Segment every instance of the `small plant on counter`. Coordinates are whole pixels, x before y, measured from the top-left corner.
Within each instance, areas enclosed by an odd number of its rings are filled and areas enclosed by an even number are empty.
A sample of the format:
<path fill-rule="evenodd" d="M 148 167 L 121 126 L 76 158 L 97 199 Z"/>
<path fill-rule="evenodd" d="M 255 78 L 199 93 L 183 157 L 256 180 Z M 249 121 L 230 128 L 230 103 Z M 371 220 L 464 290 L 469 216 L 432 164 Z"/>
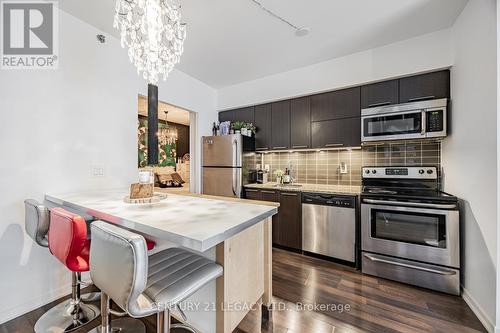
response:
<path fill-rule="evenodd" d="M 231 124 L 232 129 L 236 130 L 240 130 L 245 127 L 245 125 L 246 123 L 242 121 L 236 121 Z"/>
<path fill-rule="evenodd" d="M 274 173 L 276 177 L 276 180 L 278 184 L 282 184 L 283 182 L 283 178 L 284 174 L 283 170 L 279 169 L 277 169 Z"/>
<path fill-rule="evenodd" d="M 235 131 L 236 134 L 238 134 L 242 131 L 240 130 L 245 127 L 245 122 L 241 121 L 236 121 L 231 124 L 231 128 Z"/>

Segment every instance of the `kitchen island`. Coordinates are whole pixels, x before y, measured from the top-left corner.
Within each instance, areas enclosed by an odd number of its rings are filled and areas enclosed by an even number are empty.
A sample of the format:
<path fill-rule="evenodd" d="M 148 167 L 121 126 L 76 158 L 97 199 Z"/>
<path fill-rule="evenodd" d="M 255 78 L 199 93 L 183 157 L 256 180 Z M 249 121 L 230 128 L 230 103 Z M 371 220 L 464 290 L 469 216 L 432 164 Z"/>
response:
<path fill-rule="evenodd" d="M 47 194 L 45 199 L 56 205 L 80 210 L 101 220 L 113 223 L 151 238 L 161 244 L 165 242 L 172 246 L 180 246 L 201 253 L 215 260 L 224 267 L 224 274 L 216 282 L 205 287 L 186 301 L 185 307 L 189 323 L 202 332 L 232 332 L 252 307 L 261 303 L 269 310 L 272 304 L 272 266 L 271 217 L 277 213 L 277 203 L 251 202 L 241 200 L 207 197 L 200 195 L 185 195 L 167 194 L 166 198 L 155 204 L 130 204 L 124 202 L 124 198 L 128 193 L 128 189 L 117 190 L 84 192 L 64 194 Z"/>

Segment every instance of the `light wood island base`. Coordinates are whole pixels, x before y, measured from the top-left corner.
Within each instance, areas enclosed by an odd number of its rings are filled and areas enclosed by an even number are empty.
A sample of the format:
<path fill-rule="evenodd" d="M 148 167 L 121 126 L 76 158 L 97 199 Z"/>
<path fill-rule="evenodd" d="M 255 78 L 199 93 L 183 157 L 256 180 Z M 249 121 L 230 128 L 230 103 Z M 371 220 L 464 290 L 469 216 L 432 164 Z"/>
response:
<path fill-rule="evenodd" d="M 261 304 L 268 309 L 271 309 L 272 299 L 272 260 L 271 217 L 263 221 L 249 228 L 218 245 L 216 249 L 216 261 L 224 267 L 224 275 L 217 280 L 216 293 L 217 315 L 216 313 L 217 333 L 231 333 L 251 309 Z"/>

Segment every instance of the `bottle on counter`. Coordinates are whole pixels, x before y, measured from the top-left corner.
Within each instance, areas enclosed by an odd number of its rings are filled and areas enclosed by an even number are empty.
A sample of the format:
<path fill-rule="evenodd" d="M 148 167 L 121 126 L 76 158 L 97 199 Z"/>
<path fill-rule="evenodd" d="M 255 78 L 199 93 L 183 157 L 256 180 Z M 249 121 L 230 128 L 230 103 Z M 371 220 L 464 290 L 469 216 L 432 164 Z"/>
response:
<path fill-rule="evenodd" d="M 217 135 L 217 129 L 216 122 L 213 122 L 212 135 L 215 136 Z"/>
<path fill-rule="evenodd" d="M 285 172 L 283 176 L 283 183 L 285 184 L 289 184 L 290 182 L 290 172 L 288 168 L 287 169 L 286 167 Z"/>

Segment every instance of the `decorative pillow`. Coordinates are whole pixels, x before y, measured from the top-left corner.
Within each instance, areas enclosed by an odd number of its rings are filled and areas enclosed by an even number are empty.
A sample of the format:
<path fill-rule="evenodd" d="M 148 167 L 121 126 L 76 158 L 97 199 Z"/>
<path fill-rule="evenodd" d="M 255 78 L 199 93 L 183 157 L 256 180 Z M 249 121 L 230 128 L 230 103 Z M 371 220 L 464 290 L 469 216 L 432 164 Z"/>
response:
<path fill-rule="evenodd" d="M 174 179 L 170 176 L 172 175 L 162 174 L 157 174 L 158 178 L 160 184 L 167 183 L 168 181 L 172 181 Z"/>
<path fill-rule="evenodd" d="M 172 180 L 176 181 L 181 184 L 184 184 L 185 182 L 179 174 L 175 172 L 175 173 L 170 174 Z"/>
<path fill-rule="evenodd" d="M 183 185 L 178 182 L 173 180 L 168 180 L 168 181 L 160 183 L 160 188 L 180 187 Z"/>

